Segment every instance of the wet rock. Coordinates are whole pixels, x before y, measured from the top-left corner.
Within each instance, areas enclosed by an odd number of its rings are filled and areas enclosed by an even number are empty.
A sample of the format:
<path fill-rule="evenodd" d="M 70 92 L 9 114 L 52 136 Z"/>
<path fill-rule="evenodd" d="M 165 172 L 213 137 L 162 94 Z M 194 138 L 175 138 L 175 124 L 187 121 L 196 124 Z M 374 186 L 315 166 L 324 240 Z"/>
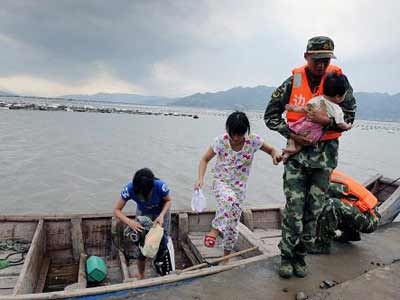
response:
<path fill-rule="evenodd" d="M 308 299 L 308 296 L 303 292 L 298 292 L 296 295 L 296 300 L 303 300 Z"/>

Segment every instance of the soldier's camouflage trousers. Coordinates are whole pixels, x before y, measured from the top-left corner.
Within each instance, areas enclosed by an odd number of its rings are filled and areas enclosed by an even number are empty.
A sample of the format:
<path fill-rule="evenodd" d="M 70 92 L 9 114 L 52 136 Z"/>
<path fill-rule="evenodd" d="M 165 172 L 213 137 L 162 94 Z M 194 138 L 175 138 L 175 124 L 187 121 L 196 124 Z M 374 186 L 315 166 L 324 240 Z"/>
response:
<path fill-rule="evenodd" d="M 293 159 L 289 159 L 285 167 L 283 178 L 284 191 L 286 198 L 286 203 L 283 214 L 282 227 L 282 238 L 279 247 L 281 251 L 281 255 L 289 258 L 293 258 L 297 256 L 304 256 L 307 249 L 311 249 L 314 244 L 316 236 L 316 228 L 317 220 L 325 204 L 325 196 L 329 187 L 330 177 L 332 171 L 329 167 L 325 169 L 307 168 Z"/>
<path fill-rule="evenodd" d="M 357 208 L 349 204 L 343 202 L 339 199 L 335 198 L 331 198 L 323 210 L 318 221 L 318 239 L 324 242 L 329 242 L 336 236 L 335 231 L 339 229 L 343 231 L 350 229 L 357 232 L 368 233 L 375 231 L 378 226 L 379 219 L 379 215 L 376 211 L 375 213 L 377 217 L 373 216 L 370 212 L 363 213 Z"/>

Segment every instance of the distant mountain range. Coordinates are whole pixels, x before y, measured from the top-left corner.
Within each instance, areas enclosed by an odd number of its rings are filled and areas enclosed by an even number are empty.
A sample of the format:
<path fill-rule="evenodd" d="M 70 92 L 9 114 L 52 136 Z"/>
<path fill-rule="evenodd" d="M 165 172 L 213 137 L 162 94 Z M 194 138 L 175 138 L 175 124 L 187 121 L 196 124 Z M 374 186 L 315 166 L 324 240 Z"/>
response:
<path fill-rule="evenodd" d="M 8 91 L 0 90 L 0 96 L 17 96 L 17 95 L 13 93 Z"/>
<path fill-rule="evenodd" d="M 235 87 L 225 91 L 202 93 L 198 93 L 185 97 L 171 98 L 155 96 L 147 96 L 135 94 L 101 93 L 90 95 L 66 95 L 59 98 L 87 101 L 93 101 L 123 103 L 145 105 L 197 107 L 215 109 L 222 109 L 231 110 L 235 109 L 247 111 L 252 110 L 264 111 L 272 93 L 275 88 L 261 85 L 254 87 Z M 357 119 L 388 121 L 395 121 L 400 122 L 400 93 L 394 95 L 390 95 L 386 93 L 378 93 L 356 92 L 355 96 L 357 100 Z M 10 92 L 0 92 L 0 95 L 16 95 Z"/>
<path fill-rule="evenodd" d="M 104 94 L 104 93 L 92 95 L 75 95 L 63 96 L 63 98 L 69 98 L 73 99 L 131 103 L 147 105 L 165 105 L 174 106 L 197 107 L 215 109 L 221 109 L 258 110 L 263 111 L 265 108 L 275 87 L 261 86 L 253 87 L 236 87 L 225 91 L 202 93 L 197 93 L 189 96 L 177 98 L 171 98 L 130 94 Z M 378 93 L 356 92 L 355 95 L 357 102 L 357 118 L 369 120 L 392 121 L 400 122 L 400 93 L 393 95 L 386 93 Z"/>

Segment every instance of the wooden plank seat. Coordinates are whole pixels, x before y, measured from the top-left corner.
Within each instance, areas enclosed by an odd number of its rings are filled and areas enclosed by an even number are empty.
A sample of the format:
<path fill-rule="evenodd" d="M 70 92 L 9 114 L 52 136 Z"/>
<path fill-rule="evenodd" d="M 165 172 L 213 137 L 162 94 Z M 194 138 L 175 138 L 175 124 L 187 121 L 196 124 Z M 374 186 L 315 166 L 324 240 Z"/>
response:
<path fill-rule="evenodd" d="M 35 293 L 40 272 L 42 268 L 42 264 L 45 256 L 46 248 L 46 234 L 44 228 L 44 220 L 39 220 L 33 239 L 20 274 L 16 283 L 14 287 L 13 294 L 14 295 L 24 294 L 29 293 Z"/>
<path fill-rule="evenodd" d="M 219 236 L 217 237 L 216 246 L 212 248 L 206 247 L 204 244 L 204 237 L 207 232 L 190 232 L 188 235 L 188 243 L 193 253 L 200 262 L 212 262 L 213 259 L 221 257 L 224 255 L 224 252 L 222 244 L 222 238 Z M 240 257 L 234 257 L 229 260 L 232 261 L 236 261 L 240 259 Z M 232 251 L 233 254 L 236 251 Z"/>

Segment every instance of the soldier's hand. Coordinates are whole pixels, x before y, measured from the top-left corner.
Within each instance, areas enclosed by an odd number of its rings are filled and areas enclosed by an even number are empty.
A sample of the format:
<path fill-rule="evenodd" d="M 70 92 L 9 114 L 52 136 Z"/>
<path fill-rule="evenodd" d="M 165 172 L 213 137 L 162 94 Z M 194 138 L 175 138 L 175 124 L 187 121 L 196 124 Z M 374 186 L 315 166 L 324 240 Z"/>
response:
<path fill-rule="evenodd" d="M 308 146 L 312 144 L 312 139 L 311 139 L 306 136 L 299 135 L 292 133 L 290 136 L 295 142 L 303 146 Z"/>

